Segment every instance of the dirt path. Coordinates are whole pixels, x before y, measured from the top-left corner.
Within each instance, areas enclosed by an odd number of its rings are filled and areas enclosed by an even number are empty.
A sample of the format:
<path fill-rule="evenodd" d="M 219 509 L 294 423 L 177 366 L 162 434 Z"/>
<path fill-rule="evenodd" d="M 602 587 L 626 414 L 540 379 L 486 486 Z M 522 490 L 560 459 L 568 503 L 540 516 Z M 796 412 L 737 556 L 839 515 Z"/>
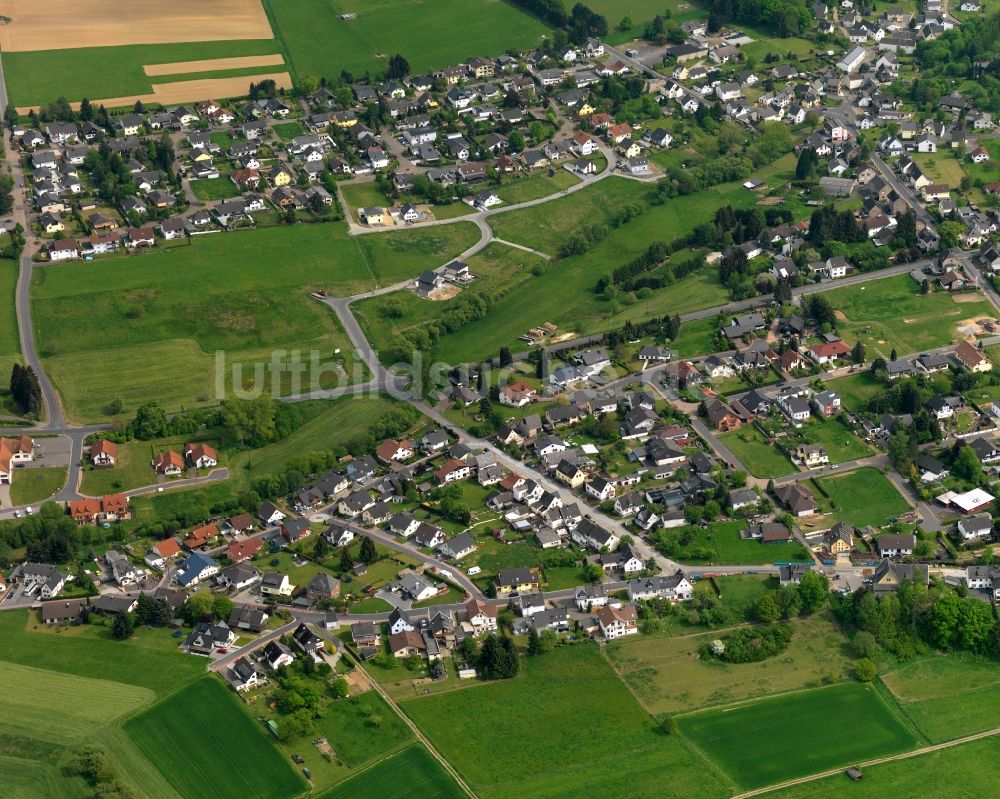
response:
<path fill-rule="evenodd" d="M 1000 726 L 990 730 L 956 739 L 946 742 L 927 746 L 907 752 L 861 762 L 856 765 L 860 769 L 889 762 L 903 760 L 939 751 L 963 744 L 990 737 L 1000 735 Z M 746 799 L 775 791 L 780 789 L 814 781 L 844 773 L 846 766 L 829 770 L 804 777 L 794 779 L 735 795 L 732 799 Z"/>
<path fill-rule="evenodd" d="M 472 799 L 479 799 L 457 771 L 436 749 L 416 725 L 401 709 L 385 690 L 372 678 L 367 673 L 361 663 L 356 661 L 356 668 L 366 675 L 371 686 L 404 722 L 412 732 L 416 738 L 439 763 L 461 788 L 466 795 Z"/>

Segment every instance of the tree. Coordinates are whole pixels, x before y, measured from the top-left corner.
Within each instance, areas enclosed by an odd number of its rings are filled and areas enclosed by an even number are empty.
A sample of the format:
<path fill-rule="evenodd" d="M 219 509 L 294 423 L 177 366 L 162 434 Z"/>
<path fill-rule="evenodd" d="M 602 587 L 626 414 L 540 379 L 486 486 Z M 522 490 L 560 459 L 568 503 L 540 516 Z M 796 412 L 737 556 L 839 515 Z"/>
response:
<path fill-rule="evenodd" d="M 135 618 L 133 614 L 128 612 L 122 612 L 117 615 L 112 623 L 111 632 L 112 637 L 117 640 L 125 640 L 129 638 L 134 634 L 135 628 Z"/>
<path fill-rule="evenodd" d="M 165 599 L 155 599 L 149 623 L 152 627 L 164 627 L 171 623 L 173 619 L 173 611 L 171 607 Z"/>
<path fill-rule="evenodd" d="M 796 179 L 802 181 L 808 180 L 812 175 L 818 162 L 818 157 L 813 149 L 808 147 L 803 149 L 799 156 L 796 167 Z"/>
<path fill-rule="evenodd" d="M 989 605 L 972 597 L 965 597 L 961 601 L 956 633 L 958 647 L 977 653 L 984 653 L 996 625 L 992 611 Z"/>
<path fill-rule="evenodd" d="M 972 447 L 967 445 L 963 445 L 959 449 L 957 454 L 953 461 L 951 468 L 952 474 L 960 478 L 977 484 L 981 482 L 983 478 L 982 464 Z"/>
<path fill-rule="evenodd" d="M 527 649 L 527 654 L 533 656 L 542 654 L 542 647 L 540 638 L 536 628 L 533 624 L 529 631 Z"/>
<path fill-rule="evenodd" d="M 819 610 L 826 601 L 829 589 L 829 581 L 825 574 L 812 570 L 805 573 L 800 581 L 798 591 L 803 612 L 807 614 L 812 614 Z"/>
<path fill-rule="evenodd" d="M 507 346 L 501 346 L 499 353 L 499 366 L 502 368 L 511 365 L 513 361 L 513 357 L 510 348 Z"/>
<path fill-rule="evenodd" d="M 190 595 L 185 603 L 183 610 L 184 617 L 188 624 L 192 626 L 199 623 L 209 621 L 213 618 L 214 610 L 214 596 L 210 591 L 206 590 L 197 591 Z"/>
<path fill-rule="evenodd" d="M 346 546 L 341 549 L 340 565 L 341 570 L 345 572 L 351 570 L 354 566 L 354 561 L 351 555 L 349 548 Z"/>
<path fill-rule="evenodd" d="M 141 440 L 148 440 L 165 436 L 167 431 L 167 418 L 164 410 L 155 400 L 140 405 L 130 426 L 134 436 Z"/>
<path fill-rule="evenodd" d="M 135 620 L 138 625 L 150 625 L 153 616 L 154 608 L 154 600 L 149 596 L 144 593 L 139 594 L 135 611 Z"/>
<path fill-rule="evenodd" d="M 387 76 L 391 79 L 401 79 L 410 73 L 410 67 L 408 61 L 401 55 L 397 53 L 391 56 L 388 63 Z"/>
<path fill-rule="evenodd" d="M 860 658 L 869 658 L 873 657 L 876 651 L 877 645 L 875 638 L 870 632 L 862 630 L 857 633 L 852 641 L 852 645 L 856 655 Z"/>
<path fill-rule="evenodd" d="M 84 121 L 90 121 L 93 117 L 93 110 L 90 102 L 87 97 L 83 97 L 80 102 L 79 115 L 80 119 Z"/>
<path fill-rule="evenodd" d="M 929 626 L 931 641 L 935 646 L 943 650 L 951 650 L 957 638 L 959 620 L 961 613 L 960 601 L 954 593 L 946 592 L 938 596 L 931 607 Z"/>
<path fill-rule="evenodd" d="M 378 560 L 378 554 L 373 539 L 367 536 L 363 536 L 358 558 L 364 563 L 372 563 Z"/>
<path fill-rule="evenodd" d="M 498 636 L 490 633 L 484 640 L 480 654 L 480 669 L 486 679 L 506 679 L 516 676 L 519 670 L 520 663 L 512 639 L 505 635 Z"/>
<path fill-rule="evenodd" d="M 855 664 L 854 671 L 856 679 L 861 682 L 869 683 L 874 681 L 877 676 L 877 669 L 875 663 L 869 658 L 863 658 Z"/>
<path fill-rule="evenodd" d="M 9 129 L 13 129 L 18 120 L 18 115 L 16 109 L 12 104 L 9 104 L 5 107 L 3 117 L 4 123 Z"/>
<path fill-rule="evenodd" d="M 325 535 L 319 535 L 316 539 L 313 548 L 313 553 L 314 557 L 321 560 L 326 557 L 329 552 L 330 544 Z"/>
<path fill-rule="evenodd" d="M 15 362 L 12 369 L 9 387 L 14 400 L 19 404 L 26 415 L 33 418 L 37 418 L 41 415 L 42 405 L 41 388 L 36 374 L 31 366 L 24 366 Z"/>
<path fill-rule="evenodd" d="M 600 582 L 604 574 L 603 568 L 598 563 L 587 563 L 583 569 L 583 575 L 586 582 L 591 583 L 596 583 Z"/>
<path fill-rule="evenodd" d="M 434 660 L 430 661 L 428 669 L 430 677 L 433 679 L 441 679 L 447 675 L 447 671 L 444 663 L 439 658 Z"/>
<path fill-rule="evenodd" d="M 797 588 L 792 583 L 779 588 L 775 597 L 775 600 L 784 617 L 789 618 L 796 616 L 798 614 L 801 604 Z"/>
<path fill-rule="evenodd" d="M 962 223 L 951 221 L 942 222 L 938 227 L 938 232 L 942 249 L 950 249 L 957 246 L 960 238 L 965 229 Z"/>
<path fill-rule="evenodd" d="M 276 436 L 276 420 L 277 410 L 274 402 L 269 394 L 263 393 L 252 399 L 241 399 L 235 398 L 224 400 L 220 407 L 220 420 L 236 439 L 242 443 L 262 444 L 272 442 Z"/>
<path fill-rule="evenodd" d="M 860 339 L 855 344 L 851 352 L 851 360 L 853 364 L 859 365 L 864 363 L 866 355 L 864 345 Z"/>
<path fill-rule="evenodd" d="M 769 624 L 777 620 L 780 614 L 779 608 L 771 594 L 763 594 L 757 601 L 754 606 L 754 615 L 757 620 L 765 624 Z"/>
<path fill-rule="evenodd" d="M 515 153 L 521 152 L 525 146 L 525 141 L 523 135 L 517 130 L 512 130 L 508 136 L 508 147 L 510 152 Z"/>
<path fill-rule="evenodd" d="M 617 27 L 618 31 L 623 33 L 629 30 L 634 27 L 634 23 L 631 17 L 626 15 L 622 18 Z"/>
<path fill-rule="evenodd" d="M 233 610 L 233 603 L 231 599 L 221 594 L 214 595 L 212 610 L 215 620 L 228 620 L 229 617 Z"/>
<path fill-rule="evenodd" d="M 345 678 L 342 677 L 335 679 L 331 685 L 331 692 L 335 698 L 346 698 L 350 692 L 350 686 L 348 682 Z"/>

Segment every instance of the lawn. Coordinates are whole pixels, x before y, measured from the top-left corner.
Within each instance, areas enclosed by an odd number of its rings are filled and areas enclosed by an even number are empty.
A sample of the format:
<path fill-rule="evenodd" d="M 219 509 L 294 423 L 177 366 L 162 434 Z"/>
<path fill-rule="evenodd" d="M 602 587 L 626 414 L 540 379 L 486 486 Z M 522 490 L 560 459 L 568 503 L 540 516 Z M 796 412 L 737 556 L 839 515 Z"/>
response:
<path fill-rule="evenodd" d="M 914 757 L 863 768 L 864 779 L 856 782 L 841 774 L 798 785 L 768 794 L 769 799 L 827 799 L 832 796 L 854 799 L 935 799 L 942 796 L 954 796 L 958 790 L 965 796 L 988 796 L 996 791 L 996 775 L 993 766 L 1000 757 L 1000 739 L 993 737 Z"/>
<path fill-rule="evenodd" d="M 67 482 L 68 471 L 66 467 L 39 467 L 19 469 L 11 486 L 11 502 L 15 505 L 21 505 L 38 502 L 47 499 L 57 493 Z"/>
<path fill-rule="evenodd" d="M 339 186 L 345 201 L 353 210 L 364 207 L 383 207 L 391 203 L 379 189 L 373 181 L 364 181 L 362 182 L 343 182 Z"/>
<path fill-rule="evenodd" d="M 841 421 L 841 417 L 826 419 L 814 416 L 809 423 L 805 425 L 798 431 L 808 443 L 819 444 L 825 447 L 831 463 L 836 464 L 863 458 L 872 454 L 872 450 L 865 444 Z"/>
<path fill-rule="evenodd" d="M 271 129 L 281 140 L 288 141 L 298 136 L 306 133 L 306 129 L 301 122 L 295 121 L 276 124 Z"/>
<path fill-rule="evenodd" d="M 844 408 L 855 413 L 862 412 L 870 398 L 881 391 L 885 390 L 886 386 L 878 381 L 870 370 L 864 370 L 847 376 L 828 381 L 827 388 L 836 391 L 841 397 Z"/>
<path fill-rule="evenodd" d="M 893 348 L 900 354 L 914 353 L 945 346 L 959 340 L 958 326 L 962 322 L 995 315 L 993 308 L 980 296 L 976 302 L 956 302 L 955 298 L 943 292 L 935 292 L 925 296 L 920 295 L 916 282 L 907 274 L 825 292 L 824 297 L 847 318 L 837 328 L 850 346 L 859 338 L 864 344 L 870 359 L 879 355 L 888 358 Z"/>
<path fill-rule="evenodd" d="M 375 690 L 335 702 L 327 706 L 324 717 L 316 720 L 315 725 L 322 735 L 326 737 L 339 758 L 350 767 L 356 767 L 398 747 L 413 737 L 410 730 Z"/>
<path fill-rule="evenodd" d="M 369 340 L 378 351 L 393 349 L 393 342 L 399 334 L 416 327 L 438 320 L 441 314 L 462 302 L 461 295 L 453 300 L 435 301 L 420 297 L 408 289 L 362 301 L 351 307 Z M 544 270 L 545 262 L 542 258 L 519 249 L 494 242 L 467 260 L 470 270 L 478 278 L 466 291 L 489 297 L 501 297 L 518 286 L 536 281 L 532 271 Z M 479 336 L 466 333 L 473 323 L 441 339 L 435 349 L 435 358 L 452 363 L 464 363 L 497 354 L 488 342 L 481 341 Z"/>
<path fill-rule="evenodd" d="M 151 441 L 133 441 L 118 445 L 118 460 L 113 468 L 93 468 L 88 462 L 84 468 L 80 491 L 89 496 L 98 496 L 154 484 L 158 481 L 152 469 L 151 462 L 157 452 L 171 448 L 183 455 L 183 446 L 189 441 L 204 441 L 217 450 L 221 449 L 220 440 L 213 438 L 205 438 L 204 434 Z M 225 455 L 220 455 L 222 465 L 226 465 Z"/>
<path fill-rule="evenodd" d="M 934 654 L 914 660 L 883 676 L 882 680 L 899 701 L 908 717 L 933 742 L 939 742 L 997 727 L 997 714 L 1000 710 L 1000 680 L 995 663 L 968 655 L 942 655 Z"/>
<path fill-rule="evenodd" d="M 156 695 L 150 689 L 106 680 L 68 674 L 0 661 L 0 673 L 5 689 L 0 698 L 0 710 L 4 718 L 4 737 L 9 740 L 19 737 L 60 745 L 69 745 L 89 735 L 96 725 L 130 713 L 153 701 Z"/>
<path fill-rule="evenodd" d="M 707 711 L 678 718 L 680 729 L 688 739 L 745 789 L 756 788 L 831 768 L 850 765 L 857 760 L 905 751 L 917 745 L 917 739 L 871 686 L 850 683 L 761 700 L 732 708 Z"/>
<path fill-rule="evenodd" d="M 106 627 L 81 626 L 63 631 L 27 629 L 28 611 L 10 611 L 0 614 L 0 638 L 3 642 L 1 656 L 4 661 L 72 675 L 116 682 L 150 689 L 160 698 L 204 673 L 205 661 L 182 654 L 177 648 L 177 642 L 167 630 L 139 630 L 133 638 L 123 642 L 112 640 Z"/>
<path fill-rule="evenodd" d="M 0 771 L 4 779 L 4 792 L 7 799 L 36 799 L 41 796 L 51 799 L 88 799 L 93 796 L 93 790 L 80 778 L 67 778 L 55 764 L 0 755 Z"/>
<path fill-rule="evenodd" d="M 747 527 L 745 521 L 712 522 L 707 528 L 697 527 L 687 528 L 680 533 L 681 539 L 690 535 L 690 543 L 683 546 L 677 556 L 682 562 L 697 563 L 705 565 L 739 564 L 760 565 L 789 562 L 809 562 L 810 556 L 801 545 L 793 540 L 782 543 L 763 544 L 760 540 L 742 539 L 738 533 Z"/>
<path fill-rule="evenodd" d="M 384 600 L 378 597 L 369 597 L 353 604 L 350 609 L 352 613 L 362 614 L 390 612 L 394 607 Z"/>
<path fill-rule="evenodd" d="M 15 293 L 19 270 L 17 262 L 10 259 L 0 259 L 0 382 L 5 392 L 13 362 L 20 352 L 20 346 L 15 304 Z"/>
<path fill-rule="evenodd" d="M 765 697 L 773 694 L 817 687 L 828 681 L 836 682 L 845 678 L 849 664 L 847 641 L 829 615 L 821 614 L 792 621 L 794 632 L 790 646 L 781 656 L 752 664 L 729 664 L 700 658 L 699 647 L 719 637 L 718 630 L 701 635 L 672 637 L 658 635 L 635 637 L 608 645 L 608 655 L 630 690 L 648 711 L 653 714 L 681 712 Z"/>
<path fill-rule="evenodd" d="M 147 758 L 154 763 L 171 785 L 187 799 L 202 797 L 213 799 L 253 797 L 260 799 L 282 799 L 300 794 L 304 787 L 304 781 L 271 743 L 262 727 L 257 724 L 217 677 L 206 676 L 127 722 L 123 728 Z"/>
<path fill-rule="evenodd" d="M 669 343 L 669 347 L 677 351 L 678 357 L 685 358 L 709 354 L 715 351 L 714 341 L 718 328 L 718 320 L 714 316 L 709 318 L 683 322 L 677 339 Z"/>
<path fill-rule="evenodd" d="M 618 679 L 598 648 L 588 643 L 556 649 L 547 656 L 523 659 L 521 673 L 514 679 L 469 687 L 402 702 L 402 707 L 482 799 L 515 795 L 550 798 L 617 795 L 621 791 L 623 774 L 627 774 L 628 796 L 632 799 L 659 797 L 720 797 L 727 794 L 722 784 L 677 737 L 663 736 Z"/>
<path fill-rule="evenodd" d="M 422 746 L 413 746 L 352 777 L 339 785 L 318 795 L 318 799 L 465 799 L 465 794 L 444 769 Z"/>
<path fill-rule="evenodd" d="M 753 57 L 758 63 L 764 61 L 765 57 L 775 54 L 781 56 L 781 60 L 795 64 L 799 59 L 808 59 L 817 48 L 815 43 L 801 38 L 789 37 L 787 38 L 772 38 L 760 39 L 742 47 L 740 51 L 746 53 L 747 57 Z M 788 53 L 792 54 L 794 58 L 787 58 Z"/>
<path fill-rule="evenodd" d="M 240 56 L 264 55 L 280 53 L 280 44 L 275 40 L 235 40 L 225 41 L 81 48 L 40 51 L 4 53 L 4 71 L 12 102 L 16 106 L 40 105 L 64 97 L 76 102 L 86 95 L 90 100 L 151 93 L 153 82 L 166 83 L 191 76 L 173 75 L 151 78 L 144 73 L 143 65 Z M 254 69 L 257 74 L 281 71 L 280 65 Z M 225 76 L 227 72 L 201 73 L 198 77 Z"/>
<path fill-rule="evenodd" d="M 797 470 L 777 447 L 767 444 L 761 432 L 752 426 L 745 426 L 738 430 L 726 433 L 717 434 L 718 440 L 735 455 L 751 474 L 760 478 L 772 478 L 791 474 Z"/>
<path fill-rule="evenodd" d="M 690 20 L 704 17 L 704 10 L 700 5 L 682 0 L 630 0 L 626 5 L 616 0 L 591 0 L 588 5 L 593 11 L 606 17 L 609 28 L 608 36 L 601 38 L 612 44 L 620 44 L 641 36 L 646 23 L 650 22 L 656 15 L 663 15 L 665 11 L 670 11 L 670 18 L 679 24 Z M 620 23 L 627 14 L 634 24 L 624 32 L 618 29 Z"/>
<path fill-rule="evenodd" d="M 964 174 L 961 163 L 953 150 L 942 150 L 936 153 L 912 153 L 910 157 L 933 182 L 946 184 L 953 189 L 959 188 Z"/>
<path fill-rule="evenodd" d="M 504 184 L 497 189 L 498 196 L 506 203 L 515 204 L 537 199 L 555 194 L 579 183 L 580 179 L 565 169 L 557 169 L 554 175 L 538 174 L 513 179 L 509 182 Z"/>
<path fill-rule="evenodd" d="M 378 74 L 384 72 L 388 58 L 397 52 L 406 58 L 414 75 L 456 64 L 474 55 L 495 56 L 511 48 L 520 50 L 537 46 L 548 29 L 534 18 L 499 0 L 439 0 L 433 3 L 423 3 L 418 0 L 377 0 L 359 6 L 343 0 L 265 0 L 264 4 L 275 35 L 280 39 L 296 77 L 338 77 L 344 69 L 358 77 L 367 72 Z M 339 15 L 347 13 L 357 14 L 347 21 Z"/>
<path fill-rule="evenodd" d="M 909 506 L 893 485 L 879 470 L 872 468 L 862 468 L 841 474 L 819 478 L 815 481 L 829 497 L 832 506 L 831 523 L 841 520 L 858 527 L 886 524 L 890 518 L 910 510 Z M 817 499 L 822 500 L 821 492 L 816 492 Z"/>
<path fill-rule="evenodd" d="M 218 178 L 191 180 L 190 184 L 195 196 L 204 201 L 216 201 L 235 197 L 241 194 L 240 189 L 225 175 Z"/>
<path fill-rule="evenodd" d="M 487 316 L 463 328 L 460 334 L 480 341 L 482 351 L 494 352 L 503 345 L 524 349 L 518 338 L 532 327 L 548 322 L 558 325 L 560 334 L 581 334 L 619 328 L 627 321 L 637 321 L 667 314 L 680 314 L 726 303 L 730 293 L 718 282 L 716 270 L 706 269 L 692 274 L 663 289 L 622 295 L 611 301 L 593 291 L 599 279 L 643 252 L 653 240 L 671 241 L 713 217 L 719 205 L 728 203 L 741 209 L 753 206 L 757 196 L 733 182 L 652 206 L 653 187 L 618 177 L 611 177 L 597 184 L 546 204 L 543 212 L 533 207 L 490 216 L 489 223 L 497 237 L 554 255 L 562 242 L 585 226 L 606 223 L 622 206 L 639 200 L 649 206 L 645 214 L 614 230 L 587 252 L 551 263 L 542 275 L 512 290 L 492 305 Z M 794 167 L 794 160 L 785 157 L 756 175 L 770 180 Z M 681 251 L 674 258 L 688 258 L 688 251 Z"/>
<path fill-rule="evenodd" d="M 68 414 L 75 419 L 107 419 L 112 398 L 121 397 L 127 416 L 142 402 L 155 397 L 169 411 L 221 399 L 233 385 L 271 387 L 276 382 L 268 365 L 274 356 L 286 365 L 298 355 L 308 366 L 296 387 L 289 370 L 279 374 L 281 393 L 330 387 L 366 377 L 364 369 L 355 363 L 349 341 L 332 311 L 309 296 L 311 290 L 322 288 L 332 293 L 348 293 L 393 283 L 439 265 L 477 240 L 474 225 L 458 223 L 433 229 L 348 238 L 342 225 L 279 226 L 250 232 L 203 237 L 190 245 L 127 259 L 115 258 L 69 269 L 57 265 L 35 270 L 33 292 L 35 329 L 45 364 L 62 396 Z"/>

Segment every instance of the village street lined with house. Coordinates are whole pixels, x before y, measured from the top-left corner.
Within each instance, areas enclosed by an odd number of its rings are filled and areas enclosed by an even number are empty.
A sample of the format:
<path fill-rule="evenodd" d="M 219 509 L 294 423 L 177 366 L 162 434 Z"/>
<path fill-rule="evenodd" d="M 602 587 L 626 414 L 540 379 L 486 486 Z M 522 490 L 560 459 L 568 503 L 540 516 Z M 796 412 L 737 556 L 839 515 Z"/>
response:
<path fill-rule="evenodd" d="M 1000 131 L 995 120 L 1000 16 L 973 1 L 873 8 L 782 0 L 764 10 L 747 2 L 625 6 L 467 0 L 364 9 L 304 7 L 287 0 L 229 0 L 218 41 L 171 31 L 146 8 L 127 47 L 118 10 L 93 11 L 110 42 L 33 52 L 38 11 L 13 0 L 3 23 L 4 177 L 0 178 L 0 326 L 0 366 L 11 371 L 0 397 L 0 669 L 9 678 L 10 749 L 0 753 L 10 795 L 94 795 L 293 798 L 612 795 L 626 778 L 637 797 L 933 796 L 948 791 L 938 771 L 979 795 L 997 748 L 994 664 L 1000 657 L 1000 289 Z"/>

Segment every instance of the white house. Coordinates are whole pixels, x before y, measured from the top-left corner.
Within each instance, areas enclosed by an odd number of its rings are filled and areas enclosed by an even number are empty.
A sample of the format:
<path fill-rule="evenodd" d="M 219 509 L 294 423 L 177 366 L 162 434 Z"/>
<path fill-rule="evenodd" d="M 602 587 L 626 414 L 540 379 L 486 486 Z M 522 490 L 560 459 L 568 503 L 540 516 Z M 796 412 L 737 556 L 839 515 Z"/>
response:
<path fill-rule="evenodd" d="M 957 528 L 964 540 L 969 541 L 988 538 L 991 536 L 993 523 L 992 518 L 989 514 L 978 514 L 970 517 L 961 519 L 958 523 Z"/>

